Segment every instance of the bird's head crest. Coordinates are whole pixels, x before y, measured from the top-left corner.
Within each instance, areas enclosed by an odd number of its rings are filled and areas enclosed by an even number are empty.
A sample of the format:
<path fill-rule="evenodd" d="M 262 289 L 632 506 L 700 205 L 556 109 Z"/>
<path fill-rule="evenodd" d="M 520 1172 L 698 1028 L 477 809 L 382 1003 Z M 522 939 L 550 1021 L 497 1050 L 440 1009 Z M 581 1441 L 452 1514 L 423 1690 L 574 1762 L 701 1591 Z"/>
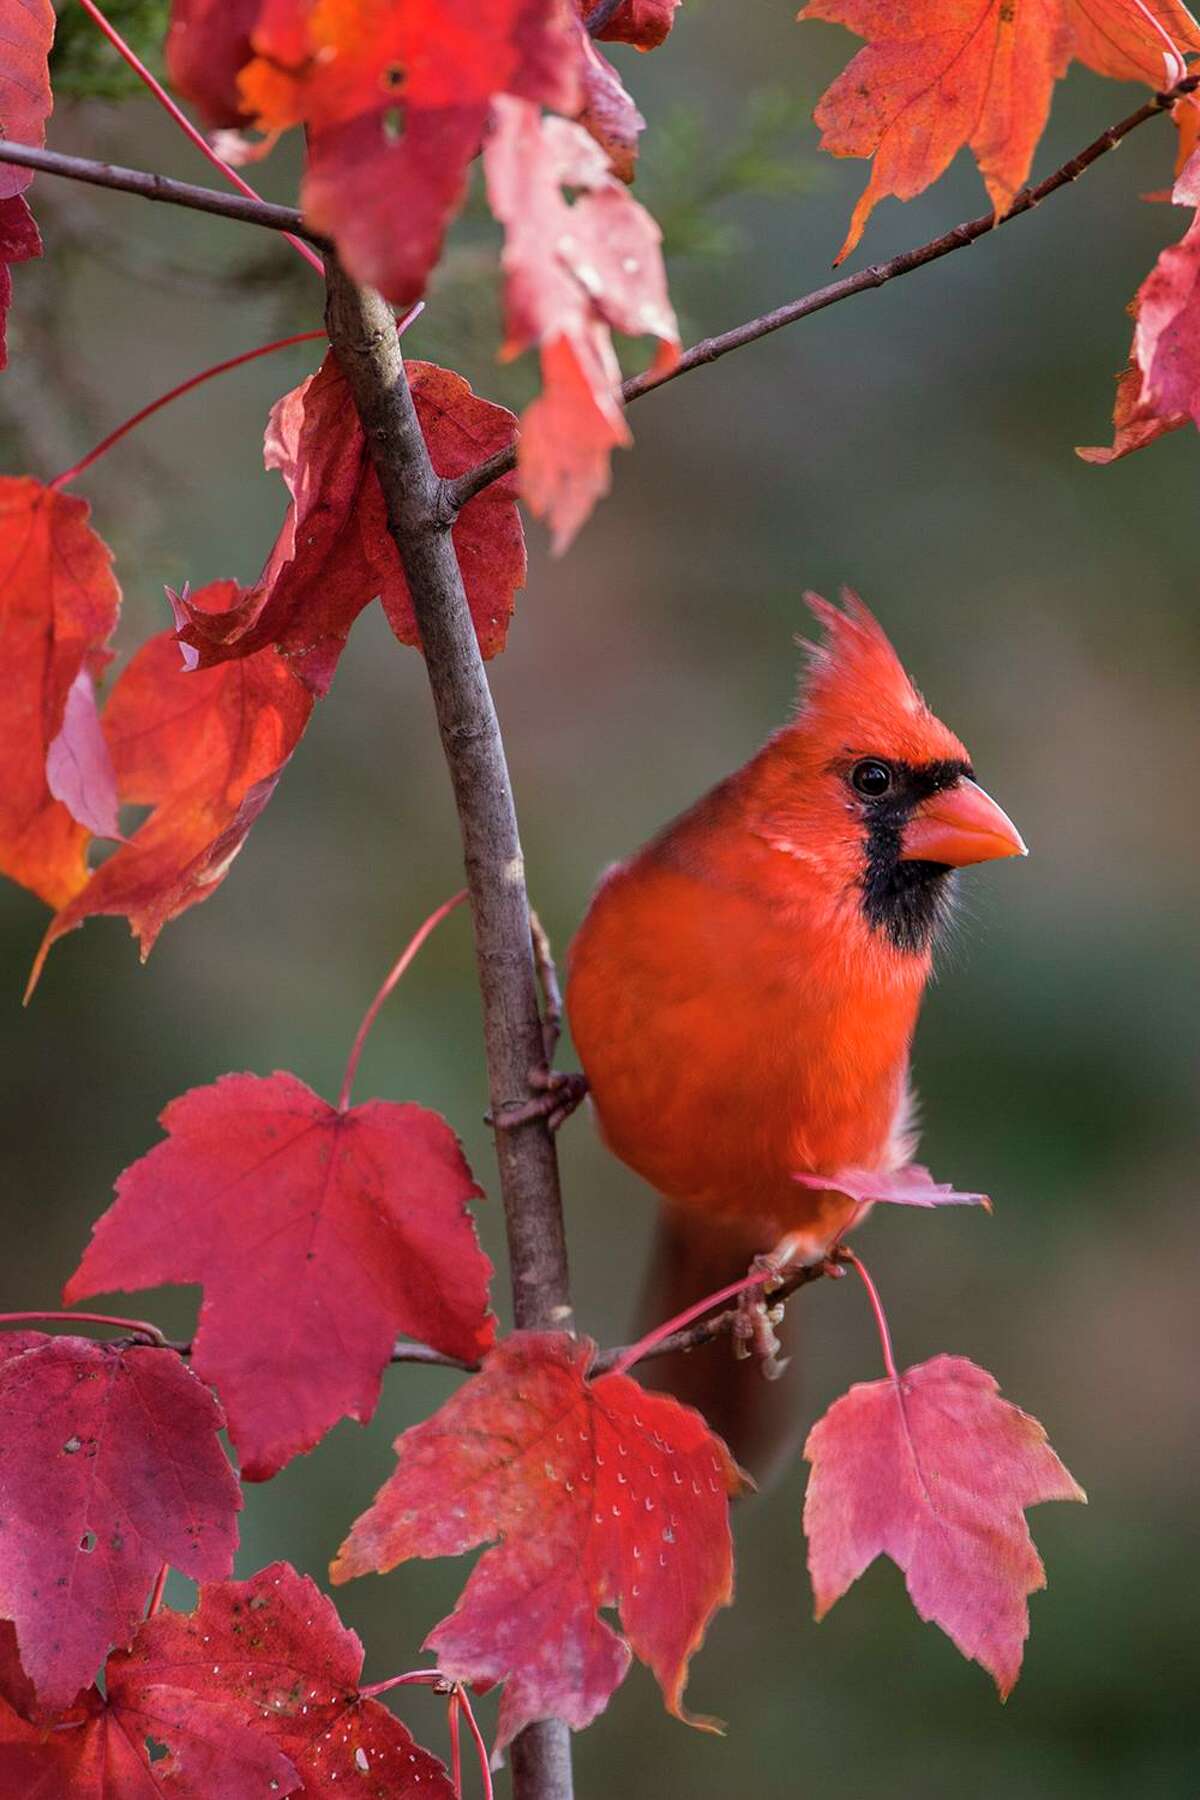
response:
<path fill-rule="evenodd" d="M 826 743 L 832 754 L 843 750 L 869 752 L 916 764 L 940 760 L 968 760 L 964 745 L 933 713 L 910 680 L 883 629 L 855 591 L 842 588 L 840 609 L 811 591 L 803 597 L 825 632 L 822 642 L 801 641 L 809 662 L 799 697 L 795 724 L 807 734 Z"/>

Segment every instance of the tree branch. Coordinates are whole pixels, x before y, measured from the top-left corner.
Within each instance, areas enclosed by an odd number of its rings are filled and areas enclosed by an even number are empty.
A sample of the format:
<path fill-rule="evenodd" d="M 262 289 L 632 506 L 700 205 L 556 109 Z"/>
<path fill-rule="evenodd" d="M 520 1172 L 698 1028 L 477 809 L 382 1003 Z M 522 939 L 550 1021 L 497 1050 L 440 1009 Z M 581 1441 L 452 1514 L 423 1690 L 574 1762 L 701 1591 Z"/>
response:
<path fill-rule="evenodd" d="M 503 744 L 450 533 L 452 518 L 420 429 L 391 310 L 378 292 L 352 284 L 331 254 L 327 259 L 327 324 L 331 345 L 351 389 L 385 498 L 389 527 L 404 568 L 416 616 L 460 824 L 475 933 L 492 1113 L 497 1121 L 532 1098 L 529 1076 L 542 1060 L 542 1038 L 521 846 Z M 572 1328 L 564 1229 L 554 1142 L 543 1119 L 495 1131 L 510 1260 L 515 1322 L 519 1328 Z M 570 1736 L 565 1724 L 548 1720 L 524 1731 L 511 1748 L 516 1800 L 571 1800 Z"/>
<path fill-rule="evenodd" d="M 739 1307 L 733 1306 L 699 1320 L 659 1341 L 638 1360 L 647 1362 L 673 1353 L 691 1351 L 733 1331 L 740 1316 Z M 843 1272 L 835 1256 L 823 1263 L 801 1266 L 783 1279 L 768 1295 L 771 1304 L 782 1303 L 800 1288 L 832 1273 L 839 1275 Z M 590 1376 L 603 1374 L 614 1367 L 622 1360 L 629 1346 L 617 1346 L 598 1353 L 589 1371 Z"/>
<path fill-rule="evenodd" d="M 659 1341 L 638 1360 L 648 1362 L 674 1353 L 699 1348 L 732 1331 L 739 1316 L 738 1307 L 729 1307 L 705 1317 Z M 444 1368 L 467 1374 L 478 1374 L 482 1362 L 459 1358 L 412 1339 L 397 1339 L 388 1361 L 393 1365 L 413 1365 Z M 801 1266 L 783 1279 L 768 1296 L 772 1303 L 785 1301 L 800 1288 L 828 1275 L 841 1273 L 836 1253 L 823 1264 Z M 619 1363 L 631 1346 L 616 1346 L 598 1351 L 588 1372 L 590 1377 L 608 1372 Z M 137 1324 L 137 1329 L 186 1359 L 192 1355 L 194 1345 L 189 1341 L 172 1341 L 164 1339 L 156 1326 Z M 8 1319 L 60 1317 L 64 1320 L 88 1320 L 96 1315 L 72 1312 L 60 1314 L 30 1314 L 4 1315 Z M 112 1324 L 138 1323 L 120 1320 L 100 1320 Z"/>
<path fill-rule="evenodd" d="M 236 194 L 225 193 L 140 170 L 131 169 L 93 159 L 77 157 L 0 139 L 0 163 L 12 164 L 102 187 L 136 194 L 146 199 L 164 202 L 260 226 L 302 238 L 321 249 L 327 248 L 327 241 L 308 229 L 299 210 Z"/>
<path fill-rule="evenodd" d="M 1003 225 L 1033 210 L 1046 198 L 1071 182 L 1141 125 L 1169 110 L 1178 100 L 1200 88 L 1200 75 L 1190 75 L 1168 90 L 1159 93 L 1104 133 L 1035 187 L 1023 191 L 1004 214 L 983 214 L 920 246 L 834 282 L 720 334 L 702 340 L 688 348 L 673 367 L 662 373 L 646 373 L 623 382 L 621 393 L 625 406 L 683 375 L 856 294 L 872 290 L 969 245 Z M 456 510 L 517 465 L 515 445 L 488 458 L 450 484 L 449 500 Z"/>

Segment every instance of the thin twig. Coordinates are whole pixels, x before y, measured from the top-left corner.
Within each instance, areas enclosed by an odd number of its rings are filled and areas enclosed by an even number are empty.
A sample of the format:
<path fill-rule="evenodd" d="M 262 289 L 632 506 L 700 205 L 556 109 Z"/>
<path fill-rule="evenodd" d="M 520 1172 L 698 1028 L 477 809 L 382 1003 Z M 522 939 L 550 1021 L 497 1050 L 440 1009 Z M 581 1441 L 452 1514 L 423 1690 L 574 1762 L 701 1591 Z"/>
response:
<path fill-rule="evenodd" d="M 733 1331 L 740 1315 L 738 1307 L 729 1307 L 676 1331 L 639 1355 L 638 1362 L 648 1362 L 673 1353 L 695 1349 Z M 410 1365 L 443 1368 L 467 1374 L 478 1374 L 482 1363 L 444 1353 L 424 1343 L 407 1339 L 397 1339 L 388 1361 L 393 1365 Z M 782 1302 L 799 1289 L 825 1276 L 839 1273 L 841 1262 L 850 1258 L 838 1251 L 826 1264 L 800 1267 L 782 1279 L 777 1287 L 772 1287 L 770 1297 L 773 1303 Z M 598 1351 L 589 1371 L 592 1376 L 612 1371 L 635 1346 L 621 1345 Z M 161 1340 L 162 1346 L 185 1358 L 192 1356 L 193 1344 L 189 1341 Z M 146 1332 L 157 1331 L 155 1327 L 145 1326 Z"/>
<path fill-rule="evenodd" d="M 0 1315 L 0 1327 L 24 1323 L 48 1322 L 72 1324 L 81 1323 L 97 1324 L 128 1332 L 135 1337 L 144 1339 L 156 1347 L 167 1347 L 167 1341 L 159 1326 L 147 1321 L 92 1312 L 60 1310 L 6 1312 Z"/>
<path fill-rule="evenodd" d="M 503 743 L 453 543 L 442 481 L 434 471 L 419 423 L 391 311 L 379 293 L 352 283 L 331 254 L 327 259 L 327 323 L 330 341 L 356 406 L 384 496 L 389 528 L 407 578 L 459 818 L 476 943 L 492 1115 L 497 1118 L 531 1098 L 530 1074 L 541 1062 L 542 1034 L 521 846 Z M 564 1227 L 554 1142 L 543 1118 L 494 1133 L 505 1212 L 515 1321 L 521 1328 L 569 1330 L 572 1324 Z M 515 1800 L 572 1800 L 570 1741 L 567 1725 L 550 1719 L 526 1728 L 511 1747 Z"/>
<path fill-rule="evenodd" d="M 733 328 L 693 344 L 668 371 L 637 376 L 622 383 L 622 398 L 625 406 L 681 376 L 854 295 L 875 289 L 964 247 L 1035 208 L 1057 190 L 1075 181 L 1084 171 L 1144 123 L 1170 109 L 1180 99 L 1200 87 L 1200 75 L 1191 75 L 1152 99 L 1110 128 L 1038 185 L 1021 193 L 1006 212 L 983 214 L 922 245 L 829 284 Z M 516 444 L 486 459 L 449 484 L 447 498 L 455 510 L 517 466 Z"/>
<path fill-rule="evenodd" d="M 110 432 L 85 455 L 47 484 L 53 490 L 59 490 L 71 483 L 139 425 L 163 408 L 209 380 L 258 358 L 301 343 L 325 338 L 324 328 L 318 331 L 297 333 L 228 358 L 191 376 L 144 406 Z"/>
<path fill-rule="evenodd" d="M 394 965 L 369 1006 L 355 1036 L 348 1058 L 338 1102 L 339 1110 L 345 1112 L 349 1107 L 353 1084 L 364 1045 L 381 1009 L 428 938 L 441 922 L 467 898 L 467 892 L 464 888 L 444 902 L 430 914 L 417 930 Z"/>
<path fill-rule="evenodd" d="M 307 228 L 301 214 L 295 209 L 237 194 L 228 194 L 143 171 L 0 139 L 0 163 L 11 164 L 66 178 L 204 212 L 303 238 L 322 250 L 328 242 Z"/>
<path fill-rule="evenodd" d="M 687 1326 L 662 1339 L 637 1359 L 648 1362 L 670 1354 L 696 1349 L 734 1330 L 740 1315 L 739 1307 L 731 1307 Z M 837 1270 L 835 1262 L 800 1267 L 781 1281 L 771 1292 L 772 1303 L 781 1303 L 800 1288 Z M 595 1375 L 606 1373 L 620 1365 L 635 1346 L 629 1345 L 615 1347 L 598 1353 L 588 1373 Z"/>
<path fill-rule="evenodd" d="M 842 1253 L 846 1263 L 855 1269 L 866 1290 L 876 1325 L 883 1359 L 887 1375 L 894 1382 L 899 1380 L 889 1324 L 878 1288 L 862 1260 L 853 1251 L 846 1249 Z"/>

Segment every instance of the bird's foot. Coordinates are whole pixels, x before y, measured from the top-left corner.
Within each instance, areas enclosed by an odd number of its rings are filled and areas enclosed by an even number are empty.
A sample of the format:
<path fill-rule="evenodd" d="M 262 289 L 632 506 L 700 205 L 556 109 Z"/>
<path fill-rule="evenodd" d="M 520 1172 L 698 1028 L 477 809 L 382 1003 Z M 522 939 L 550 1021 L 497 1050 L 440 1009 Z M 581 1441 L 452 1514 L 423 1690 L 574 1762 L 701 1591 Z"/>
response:
<path fill-rule="evenodd" d="M 784 1317 L 783 1303 L 771 1304 L 767 1296 L 780 1284 L 794 1255 L 794 1249 L 786 1237 L 774 1250 L 755 1256 L 750 1269 L 750 1275 L 767 1275 L 769 1279 L 762 1284 L 739 1295 L 732 1331 L 734 1354 L 741 1359 L 752 1358 L 758 1362 L 765 1379 L 776 1380 L 785 1372 L 788 1359 L 781 1356 L 782 1346 L 775 1330 Z"/>
<path fill-rule="evenodd" d="M 588 1082 L 584 1073 L 558 1071 L 542 1066 L 529 1071 L 529 1085 L 536 1091 L 529 1100 L 504 1106 L 494 1114 L 485 1115 L 485 1121 L 499 1129 L 508 1130 L 542 1119 L 551 1133 L 556 1133 L 582 1102 L 588 1091 Z"/>
<path fill-rule="evenodd" d="M 755 1359 L 765 1379 L 774 1380 L 783 1375 L 789 1359 L 780 1356 L 782 1346 L 774 1328 L 782 1322 L 784 1311 L 782 1304 L 772 1305 L 763 1300 L 758 1290 L 740 1295 L 732 1330 L 733 1354 L 740 1359 Z"/>
<path fill-rule="evenodd" d="M 818 1273 L 837 1278 L 846 1273 L 838 1245 L 833 1245 L 822 1259 L 812 1260 L 810 1239 L 803 1232 L 787 1234 L 771 1251 L 756 1255 L 750 1267 L 750 1276 L 764 1276 L 768 1279 L 739 1295 L 731 1333 L 735 1357 L 758 1360 L 765 1379 L 777 1380 L 787 1368 L 789 1359 L 780 1355 L 782 1347 L 775 1329 L 785 1316 L 783 1300 L 772 1303 L 771 1296 L 786 1285 L 790 1291 L 795 1284 Z"/>

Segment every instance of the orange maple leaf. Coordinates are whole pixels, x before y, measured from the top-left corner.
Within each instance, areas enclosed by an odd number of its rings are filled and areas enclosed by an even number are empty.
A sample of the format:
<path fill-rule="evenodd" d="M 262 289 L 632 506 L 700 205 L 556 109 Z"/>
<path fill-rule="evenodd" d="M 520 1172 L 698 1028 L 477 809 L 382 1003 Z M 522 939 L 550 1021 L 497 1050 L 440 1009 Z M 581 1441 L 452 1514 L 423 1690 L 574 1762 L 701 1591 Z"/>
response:
<path fill-rule="evenodd" d="M 855 208 L 839 262 L 856 247 L 876 202 L 889 195 L 910 200 L 936 180 L 963 146 L 971 147 L 996 213 L 1006 211 L 1025 182 L 1049 112 L 1053 86 L 1074 59 L 1114 79 L 1140 81 L 1160 90 L 1186 74 L 1183 52 L 1200 50 L 1200 28 L 1181 0 L 982 0 L 919 0 L 901 6 L 896 0 L 809 0 L 798 17 L 842 24 L 869 41 L 819 101 L 814 118 L 823 131 L 821 147 L 836 156 L 874 158 L 870 182 Z"/>

